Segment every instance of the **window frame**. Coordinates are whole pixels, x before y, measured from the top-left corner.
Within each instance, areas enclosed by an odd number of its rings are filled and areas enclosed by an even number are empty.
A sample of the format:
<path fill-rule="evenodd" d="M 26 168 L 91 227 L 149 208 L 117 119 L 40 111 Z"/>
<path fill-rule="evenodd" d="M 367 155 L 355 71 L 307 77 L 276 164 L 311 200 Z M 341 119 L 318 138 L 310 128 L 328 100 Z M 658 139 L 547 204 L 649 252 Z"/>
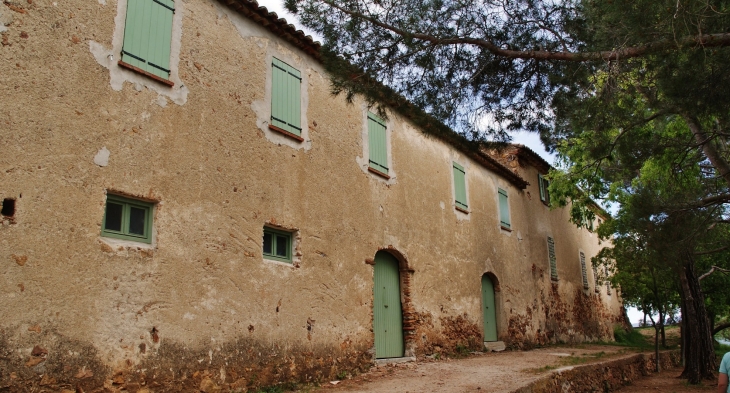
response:
<path fill-rule="evenodd" d="M 269 129 L 275 131 L 299 142 L 303 142 L 302 111 L 302 84 L 303 78 L 300 70 L 292 66 L 288 63 L 272 55 L 271 66 L 271 90 L 269 122 Z M 287 115 L 284 114 L 288 111 L 292 112 Z M 287 105 L 292 105 L 293 109 Z M 287 106 L 283 110 L 282 106 Z M 286 101 L 286 105 L 282 102 Z"/>
<path fill-rule="evenodd" d="M 119 239 L 148 244 L 152 244 L 153 231 L 154 211 L 155 203 L 148 202 L 116 194 L 107 193 L 104 208 L 104 213 L 101 225 L 101 237 Z M 129 213 L 132 206 L 139 208 L 145 209 L 144 235 L 129 234 Z M 122 205 L 121 231 L 111 230 L 106 228 L 107 212 L 109 201 Z"/>
<path fill-rule="evenodd" d="M 273 261 L 282 262 L 290 264 L 294 264 L 293 255 L 294 248 L 293 241 L 294 239 L 293 232 L 291 232 L 268 226 L 264 226 L 262 236 L 262 254 L 264 259 Z M 276 255 L 275 251 L 276 249 L 278 240 L 276 235 L 285 237 L 287 242 L 287 256 L 284 257 Z M 271 253 L 266 253 L 264 250 L 264 240 L 267 233 L 272 235 Z"/>
<path fill-rule="evenodd" d="M 389 173 L 388 152 L 388 138 L 386 121 L 368 110 L 367 115 L 368 147 L 368 170 L 387 179 L 390 179 Z M 377 145 L 378 149 L 374 149 Z"/>
<path fill-rule="evenodd" d="M 509 197 L 506 189 L 498 188 L 499 217 L 500 223 L 500 227 L 505 230 L 511 231 L 511 221 L 509 205 Z M 505 217 L 507 221 L 504 221 Z"/>
<path fill-rule="evenodd" d="M 547 240 L 548 254 L 550 273 L 550 277 L 552 281 L 558 281 L 558 277 L 557 260 L 556 255 L 554 238 L 550 236 L 547 236 Z"/>
<path fill-rule="evenodd" d="M 125 22 L 122 37 L 122 46 L 120 54 L 119 66 L 147 76 L 170 87 L 174 87 L 174 83 L 170 80 L 172 72 L 171 65 L 173 30 L 176 9 L 174 0 L 127 0 L 125 14 Z M 147 9 L 143 10 L 142 15 L 130 11 L 131 7 L 138 7 L 132 3 L 141 1 L 147 1 L 149 6 L 162 8 Z M 162 50 L 162 54 L 158 56 L 145 51 L 142 47 L 148 48 L 152 46 L 158 50 Z M 152 29 L 161 25 L 161 28 Z M 170 10 L 170 15 L 165 13 Z M 153 29 L 156 34 L 152 33 Z"/>
<path fill-rule="evenodd" d="M 550 200 L 549 189 L 550 181 L 545 178 L 542 174 L 538 173 L 538 183 L 540 198 L 541 202 L 547 206 L 551 205 L 550 204 Z"/>
<path fill-rule="evenodd" d="M 594 264 L 592 264 L 592 269 L 594 277 L 594 292 L 598 294 L 600 293 L 600 286 L 598 274 L 598 267 Z"/>
<path fill-rule="evenodd" d="M 590 289 L 589 288 L 589 284 L 587 272 L 587 268 L 585 254 L 583 251 L 579 251 L 579 258 L 581 269 L 583 288 L 586 290 Z"/>
<path fill-rule="evenodd" d="M 468 214 L 468 196 L 466 184 L 466 175 L 464 167 L 455 161 L 452 161 L 452 172 L 454 188 L 454 200 L 455 208 L 460 211 Z M 459 189 L 459 185 L 457 179 L 461 178 L 461 182 L 462 190 Z M 460 194 L 463 194 L 463 201 L 459 201 Z M 457 171 L 462 174 L 457 176 Z M 462 191 L 461 193 L 458 191 Z"/>

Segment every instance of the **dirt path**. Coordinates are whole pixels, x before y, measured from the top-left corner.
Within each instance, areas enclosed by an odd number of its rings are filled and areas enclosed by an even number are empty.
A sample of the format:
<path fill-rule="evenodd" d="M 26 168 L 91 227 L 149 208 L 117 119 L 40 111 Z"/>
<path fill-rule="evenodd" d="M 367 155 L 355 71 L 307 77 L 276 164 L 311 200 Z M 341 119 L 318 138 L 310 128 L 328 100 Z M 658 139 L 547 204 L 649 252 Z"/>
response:
<path fill-rule="evenodd" d="M 581 346 L 579 347 L 555 347 L 526 351 L 512 351 L 478 354 L 465 359 L 418 362 L 383 366 L 374 368 L 369 372 L 350 379 L 346 379 L 336 384 L 326 383 L 316 391 L 375 393 L 389 392 L 400 393 L 438 392 L 449 393 L 476 392 L 509 392 L 561 368 L 603 361 L 633 355 L 623 348 L 612 346 Z"/>
<path fill-rule="evenodd" d="M 682 371 L 680 367 L 645 377 L 638 381 L 617 391 L 621 393 L 643 393 L 650 392 L 685 393 L 708 392 L 716 392 L 716 382 L 707 381 L 698 386 L 688 385 L 684 379 L 678 378 Z"/>

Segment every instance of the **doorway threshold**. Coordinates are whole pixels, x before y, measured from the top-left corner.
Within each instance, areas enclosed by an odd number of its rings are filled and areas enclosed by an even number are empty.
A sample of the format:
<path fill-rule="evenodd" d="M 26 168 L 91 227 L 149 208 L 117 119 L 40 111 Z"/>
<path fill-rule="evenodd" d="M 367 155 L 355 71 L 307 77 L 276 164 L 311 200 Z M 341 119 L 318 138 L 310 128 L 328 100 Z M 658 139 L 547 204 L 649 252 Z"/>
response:
<path fill-rule="evenodd" d="M 505 350 L 506 346 L 504 342 L 502 341 L 495 341 L 493 342 L 484 342 L 484 347 L 487 352 L 500 352 Z"/>
<path fill-rule="evenodd" d="M 414 362 L 416 361 L 416 357 L 400 357 L 398 358 L 387 358 L 377 359 L 375 360 L 375 364 L 376 366 L 380 366 L 390 364 L 405 363 L 410 362 Z"/>

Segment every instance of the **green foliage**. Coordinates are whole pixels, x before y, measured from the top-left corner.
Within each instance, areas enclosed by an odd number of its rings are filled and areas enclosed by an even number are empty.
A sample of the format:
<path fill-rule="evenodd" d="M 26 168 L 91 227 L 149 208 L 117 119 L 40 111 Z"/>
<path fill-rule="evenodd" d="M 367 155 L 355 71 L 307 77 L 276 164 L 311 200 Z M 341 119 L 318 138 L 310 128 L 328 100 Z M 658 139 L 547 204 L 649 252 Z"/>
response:
<path fill-rule="evenodd" d="M 730 345 L 723 344 L 716 341 L 714 347 L 716 356 L 721 357 L 725 354 L 729 352 L 730 352 Z"/>
<path fill-rule="evenodd" d="M 469 356 L 470 352 L 471 352 L 469 346 L 467 345 L 457 344 L 454 353 L 451 355 L 455 358 L 463 358 Z"/>
<path fill-rule="evenodd" d="M 722 339 L 728 341 L 730 341 L 730 328 L 725 328 L 727 329 L 722 330 L 716 334 L 715 338 Z M 717 318 L 716 324 L 725 323 L 726 323 L 730 322 L 726 313 L 725 315 L 719 318 Z"/>
<path fill-rule="evenodd" d="M 627 330 L 620 326 L 614 326 L 614 339 L 617 345 L 646 349 L 650 349 L 653 345 L 647 341 L 646 337 L 640 333 L 637 329 L 629 329 Z"/>

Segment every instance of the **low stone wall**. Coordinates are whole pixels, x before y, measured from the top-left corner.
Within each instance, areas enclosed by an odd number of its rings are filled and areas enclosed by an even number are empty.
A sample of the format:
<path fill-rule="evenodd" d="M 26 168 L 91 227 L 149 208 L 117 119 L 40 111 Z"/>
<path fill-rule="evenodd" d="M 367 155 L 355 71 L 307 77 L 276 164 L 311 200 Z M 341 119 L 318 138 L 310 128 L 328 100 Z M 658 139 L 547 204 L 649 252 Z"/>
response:
<path fill-rule="evenodd" d="M 601 363 L 585 365 L 557 371 L 526 386 L 515 390 L 510 393 L 557 393 L 580 392 L 610 392 L 622 386 L 627 385 L 640 378 L 649 374 L 655 369 L 656 359 L 654 354 L 638 354 L 629 357 Z M 665 351 L 659 354 L 660 369 L 666 369 L 678 366 L 682 360 L 679 350 Z"/>

